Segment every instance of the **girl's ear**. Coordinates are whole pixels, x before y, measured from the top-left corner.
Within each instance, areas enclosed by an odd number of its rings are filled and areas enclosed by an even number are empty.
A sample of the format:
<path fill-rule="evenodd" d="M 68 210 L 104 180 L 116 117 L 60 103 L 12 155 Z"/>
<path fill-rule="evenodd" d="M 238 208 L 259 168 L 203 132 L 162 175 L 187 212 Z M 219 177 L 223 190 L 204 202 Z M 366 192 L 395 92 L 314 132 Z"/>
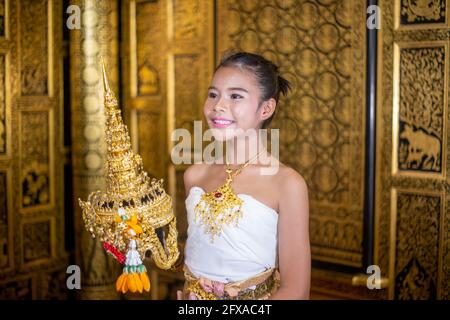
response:
<path fill-rule="evenodd" d="M 276 102 L 275 99 L 271 98 L 269 100 L 262 102 L 262 104 L 260 108 L 260 116 L 262 121 L 266 120 L 266 119 L 270 118 L 275 111 L 276 106 Z"/>

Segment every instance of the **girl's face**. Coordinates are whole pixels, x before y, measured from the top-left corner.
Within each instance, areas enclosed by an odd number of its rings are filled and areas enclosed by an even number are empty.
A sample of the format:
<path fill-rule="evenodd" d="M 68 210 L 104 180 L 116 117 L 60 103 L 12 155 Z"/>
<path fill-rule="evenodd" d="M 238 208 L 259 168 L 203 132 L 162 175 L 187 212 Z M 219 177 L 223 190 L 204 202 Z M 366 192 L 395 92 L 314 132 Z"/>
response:
<path fill-rule="evenodd" d="M 236 136 L 249 129 L 257 129 L 261 127 L 263 121 L 271 116 L 271 112 L 267 113 L 267 108 L 258 108 L 258 104 L 261 92 L 253 76 L 248 72 L 232 67 L 220 67 L 215 73 L 211 85 L 208 90 L 208 96 L 205 102 L 204 109 L 204 114 L 215 138 L 221 140 L 227 140 Z"/>

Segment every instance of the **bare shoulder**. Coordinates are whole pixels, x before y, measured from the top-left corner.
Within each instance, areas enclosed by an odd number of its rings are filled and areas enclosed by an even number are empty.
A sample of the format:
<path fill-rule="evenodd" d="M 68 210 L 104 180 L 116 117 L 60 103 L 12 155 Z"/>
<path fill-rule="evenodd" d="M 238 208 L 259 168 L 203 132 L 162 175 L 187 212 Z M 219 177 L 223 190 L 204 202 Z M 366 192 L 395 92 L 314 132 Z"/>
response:
<path fill-rule="evenodd" d="M 290 167 L 285 165 L 281 165 L 279 169 L 278 177 L 279 185 L 280 189 L 284 190 L 290 189 L 303 190 L 307 189 L 307 185 L 305 180 L 301 174 L 294 169 Z"/>
<path fill-rule="evenodd" d="M 279 196 L 279 202 L 280 204 L 284 203 L 292 207 L 292 206 L 296 207 L 300 205 L 308 204 L 308 189 L 307 184 L 303 176 L 293 168 L 284 165 L 280 165 L 278 176 Z"/>
<path fill-rule="evenodd" d="M 208 165 L 203 163 L 199 163 L 191 165 L 184 171 L 184 173 L 183 177 L 185 188 L 186 194 L 187 194 L 192 186 L 196 185 L 197 181 L 204 175 L 207 169 Z"/>

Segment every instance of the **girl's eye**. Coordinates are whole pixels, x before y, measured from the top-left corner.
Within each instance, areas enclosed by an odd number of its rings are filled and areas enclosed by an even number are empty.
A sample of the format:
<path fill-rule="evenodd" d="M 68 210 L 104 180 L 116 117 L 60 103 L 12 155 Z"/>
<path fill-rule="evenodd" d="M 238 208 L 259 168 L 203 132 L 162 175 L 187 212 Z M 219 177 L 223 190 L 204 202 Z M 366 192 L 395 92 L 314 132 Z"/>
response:
<path fill-rule="evenodd" d="M 243 98 L 241 95 L 237 94 L 232 94 L 231 97 L 233 99 L 239 99 Z"/>
<path fill-rule="evenodd" d="M 209 94 L 208 92 L 208 97 L 211 98 L 215 98 L 217 95 L 215 93 L 211 92 Z"/>

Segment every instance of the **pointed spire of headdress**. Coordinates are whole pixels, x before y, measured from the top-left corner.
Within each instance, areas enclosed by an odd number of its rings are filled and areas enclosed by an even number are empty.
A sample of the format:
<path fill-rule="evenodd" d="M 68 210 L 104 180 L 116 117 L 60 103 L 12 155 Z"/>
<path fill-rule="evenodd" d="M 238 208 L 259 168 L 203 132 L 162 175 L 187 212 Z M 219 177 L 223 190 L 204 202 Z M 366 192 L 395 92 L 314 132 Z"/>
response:
<path fill-rule="evenodd" d="M 104 90 L 106 92 L 110 91 L 110 89 L 106 73 L 104 60 L 102 56 L 101 58 L 102 66 L 102 76 L 103 80 Z"/>

